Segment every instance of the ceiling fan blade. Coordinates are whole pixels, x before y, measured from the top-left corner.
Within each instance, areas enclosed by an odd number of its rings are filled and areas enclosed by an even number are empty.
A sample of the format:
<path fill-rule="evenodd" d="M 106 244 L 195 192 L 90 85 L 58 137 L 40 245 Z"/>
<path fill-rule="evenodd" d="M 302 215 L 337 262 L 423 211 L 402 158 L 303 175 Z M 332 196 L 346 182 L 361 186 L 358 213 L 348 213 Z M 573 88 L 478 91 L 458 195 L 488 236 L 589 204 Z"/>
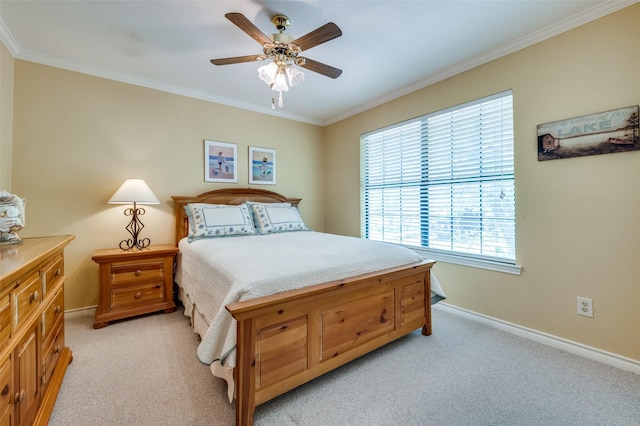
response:
<path fill-rule="evenodd" d="M 239 63 L 247 62 L 258 61 L 264 60 L 264 55 L 249 55 L 245 56 L 233 57 L 228 58 L 212 59 L 210 62 L 215 65 L 225 65 Z"/>
<path fill-rule="evenodd" d="M 304 57 L 305 61 L 305 64 L 299 66 L 334 79 L 339 77 L 342 73 L 342 70 L 333 67 Z"/>
<path fill-rule="evenodd" d="M 233 23 L 243 31 L 250 36 L 255 40 L 262 45 L 266 43 L 272 43 L 271 39 L 261 31 L 250 21 L 246 17 L 240 13 L 228 13 L 224 16 Z"/>
<path fill-rule="evenodd" d="M 342 35 L 342 32 L 338 26 L 332 22 L 330 22 L 293 41 L 292 43 L 298 45 L 302 50 L 306 50 L 338 37 Z"/>

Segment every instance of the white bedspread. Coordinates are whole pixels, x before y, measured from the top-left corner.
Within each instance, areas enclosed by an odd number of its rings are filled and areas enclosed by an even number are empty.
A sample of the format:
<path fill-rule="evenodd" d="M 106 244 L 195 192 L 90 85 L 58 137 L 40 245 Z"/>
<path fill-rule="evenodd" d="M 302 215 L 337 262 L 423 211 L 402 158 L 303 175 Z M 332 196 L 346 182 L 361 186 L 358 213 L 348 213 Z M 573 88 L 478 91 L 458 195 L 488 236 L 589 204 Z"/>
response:
<path fill-rule="evenodd" d="M 193 303 L 197 312 L 204 317 L 209 326 L 198 348 L 197 354 L 200 361 L 212 365 L 213 374 L 229 380 L 235 363 L 236 322 L 225 308 L 226 304 L 393 267 L 423 261 L 422 257 L 413 251 L 399 246 L 357 238 L 307 231 L 264 235 L 205 239 L 189 243 L 184 238 L 179 245 L 180 251 L 178 269 L 176 278 L 181 290 Z M 230 385 L 230 397 L 234 394 Z"/>

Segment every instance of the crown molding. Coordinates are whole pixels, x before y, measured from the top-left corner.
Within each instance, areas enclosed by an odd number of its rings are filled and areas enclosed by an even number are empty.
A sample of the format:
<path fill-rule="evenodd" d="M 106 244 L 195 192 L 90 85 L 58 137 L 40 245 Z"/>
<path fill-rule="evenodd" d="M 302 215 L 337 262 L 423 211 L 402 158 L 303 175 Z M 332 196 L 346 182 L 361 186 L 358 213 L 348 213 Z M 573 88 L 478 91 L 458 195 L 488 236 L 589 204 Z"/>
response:
<path fill-rule="evenodd" d="M 59 58 L 32 52 L 21 49 L 0 17 L 0 39 L 13 58 L 89 75 L 138 86 L 196 99 L 224 105 L 254 112 L 319 126 L 324 124 L 320 121 L 311 119 L 307 117 L 286 112 L 239 101 L 203 92 L 131 75 L 97 67 L 90 66 Z"/>
<path fill-rule="evenodd" d="M 0 16 L 0 40 L 5 46 L 11 55 L 15 58 L 19 51 L 19 47 L 13 36 L 9 31 Z"/>
<path fill-rule="evenodd" d="M 459 63 L 440 72 L 432 74 L 416 83 L 407 86 L 372 101 L 346 113 L 334 116 L 322 124 L 329 125 L 414 92 L 461 73 L 472 69 L 550 38 L 639 2 L 640 0 L 611 0 L 593 7 L 583 12 L 532 33 L 470 59 Z"/>
<path fill-rule="evenodd" d="M 88 66 L 74 62 L 22 50 L 0 17 L 0 40 L 14 58 L 90 75 L 188 97 L 273 116 L 319 126 L 327 126 L 421 89 L 542 41 L 619 10 L 636 3 L 640 0 L 609 0 L 583 12 L 492 50 L 431 75 L 413 84 L 404 87 L 351 110 L 323 121 L 264 107 L 202 92 L 100 68 Z"/>

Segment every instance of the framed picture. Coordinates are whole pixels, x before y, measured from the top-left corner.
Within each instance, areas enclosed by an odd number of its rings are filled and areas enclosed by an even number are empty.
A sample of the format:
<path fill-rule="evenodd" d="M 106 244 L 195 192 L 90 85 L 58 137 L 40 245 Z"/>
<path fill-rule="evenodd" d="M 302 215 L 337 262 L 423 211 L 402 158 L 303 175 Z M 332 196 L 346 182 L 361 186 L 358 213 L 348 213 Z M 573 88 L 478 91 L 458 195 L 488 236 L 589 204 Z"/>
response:
<path fill-rule="evenodd" d="M 272 149 L 252 147 L 249 147 L 249 184 L 276 184 L 276 151 Z"/>
<path fill-rule="evenodd" d="M 237 183 L 237 145 L 228 143 L 204 140 L 204 158 L 205 182 L 218 182 Z"/>

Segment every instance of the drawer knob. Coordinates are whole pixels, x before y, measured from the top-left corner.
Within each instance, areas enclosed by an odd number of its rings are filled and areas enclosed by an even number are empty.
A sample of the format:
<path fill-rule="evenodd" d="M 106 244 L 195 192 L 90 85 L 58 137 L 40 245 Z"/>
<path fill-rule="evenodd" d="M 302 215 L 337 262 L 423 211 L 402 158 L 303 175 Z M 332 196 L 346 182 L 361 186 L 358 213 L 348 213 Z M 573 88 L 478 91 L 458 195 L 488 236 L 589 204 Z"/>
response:
<path fill-rule="evenodd" d="M 142 275 L 142 271 L 139 269 L 135 271 L 135 276 L 139 276 Z"/>
<path fill-rule="evenodd" d="M 55 277 L 59 277 L 61 274 L 61 270 L 59 267 L 57 270 L 56 268 L 54 275 Z"/>
<path fill-rule="evenodd" d="M 39 300 L 39 295 L 38 291 L 34 291 L 31 296 L 30 301 L 33 302 L 38 302 Z"/>
<path fill-rule="evenodd" d="M 55 352 L 56 354 L 60 353 L 62 348 L 61 349 L 61 345 L 57 345 L 55 348 Z"/>
<path fill-rule="evenodd" d="M 61 306 L 59 305 L 57 305 L 54 310 L 54 313 L 57 314 L 55 315 L 60 314 L 61 310 Z"/>
<path fill-rule="evenodd" d="M 137 299 L 140 299 L 142 297 L 142 293 L 141 292 L 137 292 L 134 297 Z"/>
<path fill-rule="evenodd" d="M 14 399 L 15 403 L 18 403 L 23 401 L 25 397 L 25 391 L 24 389 L 17 393 L 16 392 L 15 397 Z"/>

